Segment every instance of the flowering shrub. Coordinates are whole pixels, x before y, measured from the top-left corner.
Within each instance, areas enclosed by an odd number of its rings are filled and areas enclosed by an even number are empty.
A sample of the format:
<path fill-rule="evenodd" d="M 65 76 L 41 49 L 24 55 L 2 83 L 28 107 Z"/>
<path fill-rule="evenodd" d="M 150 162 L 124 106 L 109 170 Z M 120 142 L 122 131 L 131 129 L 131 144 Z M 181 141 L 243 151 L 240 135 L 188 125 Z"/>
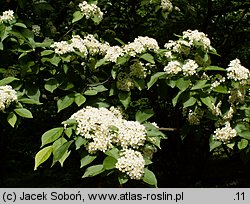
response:
<path fill-rule="evenodd" d="M 177 39 L 166 42 L 162 48 L 155 38 L 147 36 L 139 36 L 127 43 L 117 38 L 109 42 L 102 35 L 94 33 L 88 26 L 93 20 L 95 26 L 99 26 L 105 19 L 105 10 L 107 6 L 95 1 L 83 1 L 75 8 L 69 21 L 70 29 L 62 36 L 53 39 L 47 38 L 42 26 L 35 24 L 25 25 L 11 10 L 3 12 L 0 18 L 0 51 L 8 53 L 16 63 L 14 67 L 10 62 L 5 62 L 6 68 L 1 69 L 0 92 L 0 112 L 12 127 L 17 127 L 18 117 L 33 118 L 32 114 L 27 108 L 41 105 L 40 100 L 46 103 L 52 102 L 56 103 L 57 113 L 62 115 L 63 119 L 62 126 L 53 128 L 45 132 L 42 136 L 42 149 L 35 155 L 35 170 L 52 156 L 52 166 L 59 162 L 62 167 L 66 159 L 70 159 L 71 151 L 79 151 L 80 159 L 80 167 L 85 169 L 83 177 L 91 177 L 101 174 L 117 177 L 121 185 L 130 180 L 140 180 L 152 186 L 157 186 L 156 175 L 149 169 L 154 160 L 154 153 L 161 148 L 160 141 L 167 136 L 161 131 L 170 130 L 165 127 L 159 127 L 153 121 L 157 122 L 159 110 L 155 108 L 166 104 L 173 113 L 177 110 L 182 112 L 182 125 L 177 129 L 182 138 L 186 138 L 191 132 L 196 136 L 201 135 L 199 127 L 208 128 L 206 139 L 210 146 L 210 150 L 221 147 L 247 151 L 250 136 L 249 115 L 249 70 L 241 64 L 239 59 L 232 60 L 226 68 L 212 65 L 212 55 L 218 55 L 207 35 L 197 30 L 187 30 L 180 35 L 176 35 Z M 156 5 L 155 13 L 160 9 L 164 17 L 178 10 L 171 1 L 163 0 L 148 2 Z M 81 30 L 76 26 L 82 23 Z M 163 125 L 168 125 L 164 121 L 160 121 Z M 144 105 L 141 101 L 149 101 Z M 156 98 L 150 99 L 153 94 Z M 140 6 L 145 6 L 142 1 Z"/>

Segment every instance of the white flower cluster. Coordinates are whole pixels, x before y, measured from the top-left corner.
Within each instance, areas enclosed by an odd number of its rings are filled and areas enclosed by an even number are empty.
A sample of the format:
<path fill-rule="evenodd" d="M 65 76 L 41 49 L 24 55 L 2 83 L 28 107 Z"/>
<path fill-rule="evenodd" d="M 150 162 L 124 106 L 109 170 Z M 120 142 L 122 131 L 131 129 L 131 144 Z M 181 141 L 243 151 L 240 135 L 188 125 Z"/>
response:
<path fill-rule="evenodd" d="M 184 75 L 187 76 L 195 75 L 198 67 L 199 67 L 198 65 L 194 60 L 188 59 L 184 65 L 182 66 L 182 70 Z"/>
<path fill-rule="evenodd" d="M 4 111 L 5 109 L 6 108 L 13 102 L 17 100 L 17 94 L 15 90 L 9 85 L 4 85 L 6 86 L 0 86 L 0 111 Z"/>
<path fill-rule="evenodd" d="M 99 7 L 97 5 L 93 4 L 89 4 L 85 1 L 83 1 L 83 2 L 79 4 L 79 7 L 83 15 L 88 19 L 93 17 L 96 16 L 100 19 L 102 20 L 103 18 L 103 13 Z"/>
<path fill-rule="evenodd" d="M 208 50 L 212 49 L 210 40 L 207 36 L 207 35 L 202 32 L 200 32 L 197 30 L 188 30 L 183 32 L 183 39 L 187 39 L 189 42 L 188 42 L 190 46 L 196 46 L 196 43 L 199 43 L 198 47 L 199 45 L 200 47 L 200 43 L 201 44 L 204 50 Z"/>
<path fill-rule="evenodd" d="M 173 10 L 173 6 L 171 1 L 169 0 L 161 0 L 161 8 L 166 11 L 171 12 Z"/>
<path fill-rule="evenodd" d="M 240 60 L 236 58 L 236 59 L 231 61 L 228 68 L 226 69 L 227 71 L 227 75 L 228 79 L 233 79 L 233 80 L 242 82 L 242 83 L 250 77 L 250 73 L 248 69 L 241 65 Z"/>
<path fill-rule="evenodd" d="M 240 103 L 243 103 L 245 101 L 245 97 L 246 95 L 244 89 L 245 88 L 238 88 L 240 89 L 235 89 L 228 92 L 230 93 L 229 100 L 228 100 L 231 104 L 235 103 L 236 105 Z"/>
<path fill-rule="evenodd" d="M 9 11 L 4 11 L 3 13 L 0 17 L 0 23 L 4 22 L 8 22 L 7 23 L 15 19 L 14 15 L 14 11 L 12 10 L 7 10 Z"/>
<path fill-rule="evenodd" d="M 89 34 L 88 35 L 83 38 L 85 39 L 83 39 L 78 35 L 74 35 L 70 41 L 66 41 L 56 42 L 50 46 L 52 47 L 50 48 L 54 48 L 55 52 L 56 53 L 60 55 L 72 52 L 77 51 L 81 52 L 85 57 L 89 54 L 92 55 L 98 55 L 96 54 L 104 55 L 110 47 L 108 43 L 100 43 L 93 35 Z"/>
<path fill-rule="evenodd" d="M 112 46 L 108 48 L 106 54 L 104 58 L 108 61 L 113 62 L 117 63 L 116 62 L 118 57 L 125 55 L 124 54 L 124 52 L 122 48 L 118 46 Z"/>
<path fill-rule="evenodd" d="M 216 104 L 212 103 L 212 114 L 216 115 L 217 116 L 221 116 L 222 114 L 221 110 L 220 109 L 220 108 L 222 104 L 222 103 L 220 100 L 216 106 L 214 105 Z"/>
<path fill-rule="evenodd" d="M 137 151 L 130 149 L 125 149 L 122 153 L 116 164 L 116 168 L 120 171 L 127 174 L 131 179 L 133 179 L 140 180 L 142 177 L 144 173 L 144 170 L 145 162 L 142 155 L 139 151 Z"/>
<path fill-rule="evenodd" d="M 198 65 L 194 60 L 189 59 L 187 60 L 186 60 L 185 64 L 182 65 L 180 62 L 176 61 L 171 61 L 164 67 L 164 71 L 168 74 L 173 75 L 175 75 L 182 71 L 185 76 L 188 76 L 195 75 L 197 71 Z"/>
<path fill-rule="evenodd" d="M 33 32 L 35 36 L 39 36 L 41 31 L 41 27 L 38 25 L 32 25 L 32 32 Z"/>
<path fill-rule="evenodd" d="M 217 128 L 214 132 L 214 136 L 212 137 L 216 140 L 218 140 L 224 143 L 224 144 L 228 143 L 231 139 L 237 136 L 237 133 L 235 129 L 231 128 L 230 124 L 231 123 L 227 122 L 225 123 L 225 127 L 221 128 Z"/>
<path fill-rule="evenodd" d="M 109 110 L 105 108 L 95 108 L 89 106 L 80 110 L 71 116 L 70 119 L 74 119 L 77 121 L 77 125 L 76 134 L 80 135 L 85 138 L 89 140 L 89 142 L 86 147 L 89 153 L 94 153 L 99 150 L 104 152 L 113 147 L 114 144 L 119 145 L 123 148 L 137 148 L 143 145 L 146 139 L 146 130 L 144 126 L 139 123 L 135 121 L 128 121 L 122 118 L 122 114 L 118 109 L 112 108 Z"/>
<path fill-rule="evenodd" d="M 218 86 L 222 83 L 225 82 L 225 77 L 222 77 L 214 81 L 211 85 L 211 87 L 212 89 L 217 87 Z"/>
<path fill-rule="evenodd" d="M 150 50 L 155 51 L 159 49 L 159 48 L 158 44 L 156 40 L 152 38 L 139 36 L 139 37 L 134 40 L 135 41 L 128 44 L 123 47 L 125 53 L 131 56 L 136 56 L 136 54 L 140 54 L 146 51 L 146 50 Z"/>

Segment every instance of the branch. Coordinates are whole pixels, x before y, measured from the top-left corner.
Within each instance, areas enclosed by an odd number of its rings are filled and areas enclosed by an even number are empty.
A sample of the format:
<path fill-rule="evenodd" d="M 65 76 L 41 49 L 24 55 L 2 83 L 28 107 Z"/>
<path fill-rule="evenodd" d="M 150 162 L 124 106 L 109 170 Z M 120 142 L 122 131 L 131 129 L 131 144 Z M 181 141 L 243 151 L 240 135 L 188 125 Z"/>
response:
<path fill-rule="evenodd" d="M 163 131 L 167 131 L 171 132 L 179 130 L 176 128 L 159 128 L 159 130 Z"/>

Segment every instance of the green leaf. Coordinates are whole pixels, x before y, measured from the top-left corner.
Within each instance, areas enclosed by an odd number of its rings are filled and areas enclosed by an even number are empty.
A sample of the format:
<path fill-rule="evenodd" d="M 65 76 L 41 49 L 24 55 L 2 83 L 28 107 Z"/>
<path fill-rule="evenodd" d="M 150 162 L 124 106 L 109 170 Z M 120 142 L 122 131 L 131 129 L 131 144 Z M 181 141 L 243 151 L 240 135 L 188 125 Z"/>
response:
<path fill-rule="evenodd" d="M 69 127 L 65 129 L 64 132 L 66 134 L 68 138 L 70 138 L 73 132 L 73 128 L 71 127 Z"/>
<path fill-rule="evenodd" d="M 181 94 L 183 93 L 183 91 L 179 91 L 176 96 L 172 99 L 172 103 L 174 107 L 175 107 Z"/>
<path fill-rule="evenodd" d="M 211 109 L 212 109 L 212 101 L 210 97 L 208 96 L 206 97 L 202 97 L 200 98 L 203 103 Z"/>
<path fill-rule="evenodd" d="M 227 71 L 225 70 L 227 69 L 216 66 L 209 66 L 207 67 L 203 70 L 208 71 Z"/>
<path fill-rule="evenodd" d="M 141 91 L 145 86 L 145 80 L 143 79 L 134 79 L 134 83 L 135 85 L 138 89 L 139 90 Z"/>
<path fill-rule="evenodd" d="M 101 92 L 108 91 L 108 90 L 105 86 L 101 85 L 99 85 L 92 88 L 92 90 L 94 90 L 98 92 L 98 93 Z"/>
<path fill-rule="evenodd" d="M 73 16 L 72 23 L 74 23 L 82 19 L 83 17 L 82 13 L 79 11 L 75 11 L 77 12 L 74 12 Z"/>
<path fill-rule="evenodd" d="M 52 50 L 45 50 L 41 52 L 41 56 L 44 56 L 49 55 L 55 52 Z"/>
<path fill-rule="evenodd" d="M 189 86 L 190 84 L 190 80 L 186 80 L 183 78 L 181 78 L 176 81 L 176 85 L 182 92 L 186 90 Z"/>
<path fill-rule="evenodd" d="M 27 84 L 26 85 L 26 95 L 30 98 L 35 100 L 39 102 L 40 94 L 41 94 L 39 89 L 40 88 L 29 83 Z"/>
<path fill-rule="evenodd" d="M 50 58 L 49 62 L 55 66 L 58 66 L 59 62 L 60 64 L 61 58 L 56 56 L 55 54 L 52 58 Z"/>
<path fill-rule="evenodd" d="M 129 60 L 131 56 L 127 54 L 124 55 L 119 57 L 118 56 L 116 64 L 121 65 L 122 65 L 129 61 Z"/>
<path fill-rule="evenodd" d="M 2 42 L 0 42 L 0 50 L 4 50 L 4 46 Z"/>
<path fill-rule="evenodd" d="M 183 108 L 186 108 L 194 105 L 196 102 L 197 101 L 196 98 L 192 97 L 190 97 L 187 101 L 183 103 Z"/>
<path fill-rule="evenodd" d="M 148 53 L 146 53 L 142 55 L 141 54 L 140 58 L 143 59 L 148 62 L 152 64 L 155 64 L 154 57 L 150 54 Z"/>
<path fill-rule="evenodd" d="M 76 142 L 75 140 L 76 150 L 80 149 L 81 146 L 86 144 L 87 142 L 87 140 L 85 138 L 81 137 L 77 137 Z"/>
<path fill-rule="evenodd" d="M 209 144 L 210 148 L 210 152 L 214 149 L 222 145 L 222 142 L 214 140 L 212 136 L 210 138 Z"/>
<path fill-rule="evenodd" d="M 47 80 L 45 84 L 45 89 L 50 92 L 53 93 L 54 90 L 58 88 L 60 84 L 58 82 L 55 78 L 51 78 Z"/>
<path fill-rule="evenodd" d="M 86 155 L 85 156 L 81 158 L 80 163 L 81 161 L 81 165 L 80 168 L 84 167 L 85 166 L 86 166 L 94 161 L 97 157 L 98 156 L 93 156 L 88 154 Z"/>
<path fill-rule="evenodd" d="M 103 164 L 98 164 L 100 165 L 96 165 L 88 167 L 85 172 L 82 178 L 91 177 L 95 176 L 103 172 L 104 171 L 106 170 L 103 168 Z"/>
<path fill-rule="evenodd" d="M 25 28 L 27 28 L 25 24 L 21 23 L 15 23 L 14 26 Z"/>
<path fill-rule="evenodd" d="M 112 150 L 108 150 L 104 153 L 107 155 L 116 159 L 116 160 L 120 157 L 119 150 L 118 149 L 114 147 L 115 148 L 110 149 Z"/>
<path fill-rule="evenodd" d="M 144 172 L 143 181 L 148 184 L 157 187 L 157 180 L 153 172 L 149 170 L 146 168 L 145 167 Z"/>
<path fill-rule="evenodd" d="M 248 140 L 244 139 L 241 139 L 238 143 L 238 147 L 240 150 L 245 149 L 248 145 L 249 141 L 248 143 Z"/>
<path fill-rule="evenodd" d="M 22 98 L 17 100 L 22 103 L 29 104 L 41 105 L 43 103 L 40 103 L 40 102 L 30 98 Z"/>
<path fill-rule="evenodd" d="M 95 90 L 91 89 L 87 90 L 84 92 L 84 95 L 88 95 L 91 96 L 96 95 L 99 93 Z"/>
<path fill-rule="evenodd" d="M 7 118 L 8 123 L 14 128 L 15 124 L 16 124 L 17 118 L 16 114 L 14 112 L 10 112 Z"/>
<path fill-rule="evenodd" d="M 210 85 L 205 83 L 207 83 L 207 80 L 201 80 L 197 81 L 195 85 L 190 89 L 192 90 L 196 90 L 204 88 L 210 86 Z"/>
<path fill-rule="evenodd" d="M 62 127 L 57 127 L 59 128 L 54 128 L 45 132 L 42 136 L 41 141 L 42 139 L 42 143 L 41 147 L 43 147 L 45 145 L 55 141 L 56 140 L 61 136 L 64 130 L 64 128 Z"/>
<path fill-rule="evenodd" d="M 64 109 L 68 107 L 73 103 L 75 99 L 74 98 L 74 94 L 71 94 L 67 95 L 63 97 L 57 101 L 58 112 L 59 112 Z"/>
<path fill-rule="evenodd" d="M 248 130 L 245 131 L 239 132 L 238 131 L 238 135 L 243 138 L 250 140 L 250 131 Z"/>
<path fill-rule="evenodd" d="M 216 92 L 226 94 L 228 93 L 227 87 L 225 86 L 220 85 L 218 86 L 213 88 L 213 91 Z"/>
<path fill-rule="evenodd" d="M 53 150 L 52 146 L 47 146 L 49 147 L 46 147 L 41 150 L 36 154 L 35 159 L 35 165 L 34 170 L 37 170 L 37 167 L 44 162 L 49 158 Z"/>
<path fill-rule="evenodd" d="M 75 95 L 75 99 L 74 100 L 78 107 L 85 103 L 86 102 L 86 98 L 81 94 L 80 93 L 76 93 Z"/>
<path fill-rule="evenodd" d="M 166 72 L 159 72 L 155 73 L 155 74 L 151 76 L 150 80 L 147 84 L 148 89 L 149 89 L 156 83 L 159 78 L 167 75 Z"/>
<path fill-rule="evenodd" d="M 105 60 L 107 59 L 104 58 L 99 60 L 98 60 L 96 64 L 95 65 L 95 69 L 96 69 L 101 66 L 104 65 L 108 64 L 109 62 Z"/>
<path fill-rule="evenodd" d="M 26 118 L 33 118 L 32 113 L 28 110 L 24 108 L 17 108 L 19 109 L 14 109 L 15 112 L 20 116 Z"/>
<path fill-rule="evenodd" d="M 128 180 L 129 180 L 127 175 L 125 174 L 119 174 L 118 176 L 118 180 L 120 184 L 121 185 L 122 185 L 128 182 Z"/>
<path fill-rule="evenodd" d="M 16 80 L 20 80 L 14 77 L 8 77 L 6 78 L 5 78 L 1 80 L 0 81 L 0 86 L 3 86 L 8 84 Z"/>
<path fill-rule="evenodd" d="M 127 109 L 131 100 L 131 92 L 119 92 L 118 96 L 120 101 L 123 105 L 125 109 Z"/>
<path fill-rule="evenodd" d="M 69 141 L 65 143 L 53 152 L 54 155 L 52 167 L 57 161 L 61 160 L 61 166 L 63 163 L 63 161 L 68 157 L 64 158 L 67 154 L 67 156 L 69 155 L 68 150 L 68 149 L 73 142 L 74 141 Z"/>
<path fill-rule="evenodd" d="M 121 45 L 125 45 L 125 44 L 122 40 L 118 38 L 114 38 L 114 40 L 115 40 L 121 44 Z"/>
<path fill-rule="evenodd" d="M 136 117 L 135 115 L 136 121 L 137 121 L 141 123 L 152 117 L 154 114 L 154 113 L 153 109 L 146 109 L 142 110 L 138 110 L 136 113 Z"/>
<path fill-rule="evenodd" d="M 116 165 L 117 161 L 114 157 L 112 157 L 109 156 L 105 158 L 103 162 L 103 168 L 107 170 L 110 170 L 115 168 L 115 163 Z"/>

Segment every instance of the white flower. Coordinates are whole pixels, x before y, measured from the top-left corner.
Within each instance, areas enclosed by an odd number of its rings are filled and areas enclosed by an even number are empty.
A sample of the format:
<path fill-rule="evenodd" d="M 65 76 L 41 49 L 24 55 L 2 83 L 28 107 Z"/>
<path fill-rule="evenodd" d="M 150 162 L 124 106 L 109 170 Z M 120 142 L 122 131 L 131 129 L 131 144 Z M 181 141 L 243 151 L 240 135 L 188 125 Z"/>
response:
<path fill-rule="evenodd" d="M 139 37 L 134 40 L 135 41 L 124 46 L 124 52 L 129 55 L 134 57 L 137 55 L 135 54 L 140 54 L 146 51 L 146 50 L 150 50 L 155 51 L 159 49 L 159 48 L 158 44 L 156 40 L 152 38 L 139 36 Z"/>
<path fill-rule="evenodd" d="M 173 10 L 173 6 L 170 0 L 161 0 L 161 7 L 162 9 L 167 11 L 170 12 Z"/>
<path fill-rule="evenodd" d="M 210 40 L 207 36 L 207 35 L 202 32 L 200 32 L 197 30 L 188 30 L 183 32 L 183 39 L 185 39 L 189 40 L 189 45 L 196 46 L 196 47 L 198 46 L 202 46 L 204 50 L 208 50 L 212 49 Z M 197 45 L 196 44 L 197 42 L 201 44 Z"/>
<path fill-rule="evenodd" d="M 71 44 L 66 41 L 60 41 L 62 42 L 57 42 L 53 43 L 50 47 L 55 49 L 55 53 L 60 55 L 65 54 L 70 52 L 74 52 L 74 48 L 73 48 L 72 44 Z"/>
<path fill-rule="evenodd" d="M 220 108 L 222 104 L 222 103 L 220 100 L 216 106 L 214 105 L 216 104 L 212 103 L 212 114 L 216 115 L 217 116 L 221 116 L 222 114 L 221 110 L 220 109 Z"/>
<path fill-rule="evenodd" d="M 32 33 L 33 31 L 34 35 L 39 36 L 40 35 L 41 27 L 38 25 L 32 25 Z"/>
<path fill-rule="evenodd" d="M 15 19 L 14 15 L 14 11 L 12 10 L 7 10 L 9 11 L 4 11 L 2 15 L 1 17 L 0 15 L 0 23 L 3 22 L 9 22 Z"/>
<path fill-rule="evenodd" d="M 0 111 L 4 111 L 12 102 L 17 101 L 17 94 L 15 90 L 9 85 L 4 85 L 6 86 L 0 86 Z"/>
<path fill-rule="evenodd" d="M 133 179 L 140 180 L 142 177 L 144 173 L 144 170 L 145 162 L 142 155 L 139 151 L 137 151 L 130 149 L 125 149 L 122 153 L 116 164 L 116 168 L 120 171 L 127 174 L 131 179 Z"/>
<path fill-rule="evenodd" d="M 88 19 L 93 17 L 96 16 L 100 19 L 102 20 L 103 18 L 103 13 L 100 9 L 99 7 L 94 4 L 89 4 L 85 1 L 83 1 L 83 2 L 79 4 L 79 7 L 83 15 Z"/>
<path fill-rule="evenodd" d="M 164 67 L 164 71 L 168 74 L 172 74 L 175 75 L 182 71 L 181 65 L 180 62 L 176 61 L 171 61 L 167 64 L 168 65 Z"/>
<path fill-rule="evenodd" d="M 69 119 L 75 119 L 77 123 L 76 134 L 83 137 L 89 141 L 86 145 L 86 149 L 87 149 L 89 153 L 95 153 L 96 151 L 100 151 L 104 152 L 112 148 L 114 144 L 122 147 L 123 148 L 137 148 L 143 145 L 146 139 L 146 130 L 144 126 L 139 123 L 135 121 L 128 121 L 122 118 L 122 113 L 117 109 L 111 106 L 110 110 L 105 108 L 96 108 L 87 106 L 87 107 L 82 109 L 72 115 Z"/>
<path fill-rule="evenodd" d="M 183 64 L 182 70 L 184 75 L 188 76 L 196 74 L 197 68 L 199 67 L 197 63 L 193 60 L 188 59 L 184 65 Z"/>
<path fill-rule="evenodd" d="M 228 143 L 231 139 L 237 136 L 237 133 L 235 129 L 231 128 L 230 124 L 231 123 L 227 122 L 225 123 L 225 127 L 221 128 L 217 128 L 214 132 L 215 136 L 214 134 L 213 138 L 220 141 L 224 143 Z"/>
<path fill-rule="evenodd" d="M 71 40 L 72 44 L 71 44 L 73 48 L 75 48 L 79 50 L 80 52 L 84 54 L 84 56 L 87 56 L 88 55 L 88 51 L 84 43 L 84 40 L 78 35 L 74 35 Z"/>
<path fill-rule="evenodd" d="M 124 54 L 123 49 L 118 46 L 112 46 L 108 48 L 106 52 L 106 54 L 104 58 L 108 61 L 112 62 L 116 62 L 118 57 L 123 56 Z"/>
<path fill-rule="evenodd" d="M 242 83 L 249 78 L 250 74 L 249 70 L 243 66 L 241 65 L 240 60 L 236 58 L 236 59 L 231 61 L 228 68 L 226 69 L 227 71 L 227 75 L 228 79 L 233 79 L 233 80 L 242 82 Z"/>

